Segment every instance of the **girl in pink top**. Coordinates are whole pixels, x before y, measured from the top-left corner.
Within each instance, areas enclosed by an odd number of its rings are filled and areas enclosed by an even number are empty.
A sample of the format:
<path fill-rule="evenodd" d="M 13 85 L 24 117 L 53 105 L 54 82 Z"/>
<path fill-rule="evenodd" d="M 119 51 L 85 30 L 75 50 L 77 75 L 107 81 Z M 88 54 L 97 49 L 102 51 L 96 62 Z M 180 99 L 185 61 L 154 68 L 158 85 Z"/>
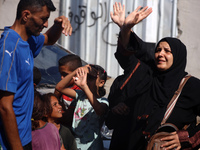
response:
<path fill-rule="evenodd" d="M 40 94 L 36 91 L 35 92 L 34 105 L 33 109 L 32 120 L 32 150 L 40 150 L 38 149 L 47 150 L 59 150 L 61 149 L 60 138 L 59 133 L 57 129 L 53 124 L 49 123 L 46 122 L 42 120 L 44 116 L 46 111 L 44 107 L 44 102 L 43 102 Z"/>

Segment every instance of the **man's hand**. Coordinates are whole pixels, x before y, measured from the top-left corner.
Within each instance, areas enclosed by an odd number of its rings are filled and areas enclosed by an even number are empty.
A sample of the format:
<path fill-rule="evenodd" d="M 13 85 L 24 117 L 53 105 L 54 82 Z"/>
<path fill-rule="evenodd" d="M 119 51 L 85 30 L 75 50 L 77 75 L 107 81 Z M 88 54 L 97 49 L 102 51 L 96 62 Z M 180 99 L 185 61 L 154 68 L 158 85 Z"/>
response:
<path fill-rule="evenodd" d="M 59 16 L 61 17 L 55 18 L 54 23 L 56 24 L 60 24 L 63 29 L 62 32 L 64 34 L 67 36 L 67 35 L 71 35 L 72 33 L 72 27 L 70 21 L 68 20 L 69 19 L 64 16 Z"/>
<path fill-rule="evenodd" d="M 43 34 L 45 37 L 44 45 L 51 45 L 55 44 L 56 41 L 60 38 L 61 34 L 62 33 L 67 36 L 67 35 L 71 36 L 72 32 L 72 27 L 69 20 L 65 16 L 61 16 L 56 18 L 55 17 L 54 24 L 50 29 L 49 27 L 49 30 L 45 33 Z"/>
<path fill-rule="evenodd" d="M 123 26 L 125 19 L 125 5 L 123 5 L 123 9 L 120 2 L 119 1 L 119 5 L 116 1 L 114 5 L 113 4 L 113 9 L 114 13 L 112 12 L 110 12 L 111 19 L 112 19 L 114 23 L 115 23 L 121 28 Z"/>

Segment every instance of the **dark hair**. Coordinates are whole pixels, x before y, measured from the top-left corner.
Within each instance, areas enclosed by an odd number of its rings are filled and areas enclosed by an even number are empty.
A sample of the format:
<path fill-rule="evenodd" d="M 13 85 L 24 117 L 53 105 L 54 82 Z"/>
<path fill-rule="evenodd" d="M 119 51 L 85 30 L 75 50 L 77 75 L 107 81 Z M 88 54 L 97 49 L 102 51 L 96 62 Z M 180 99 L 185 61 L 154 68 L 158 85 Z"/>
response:
<path fill-rule="evenodd" d="M 59 59 L 58 64 L 59 62 L 59 68 L 61 66 L 68 65 L 68 66 L 71 72 L 72 71 L 73 71 L 78 68 L 82 66 L 82 63 L 80 57 L 78 55 L 70 54 L 69 55 L 63 56 L 63 57 Z"/>
<path fill-rule="evenodd" d="M 43 95 L 42 96 L 44 102 L 45 114 L 45 116 L 51 115 L 50 114 L 52 113 L 53 109 L 51 103 L 51 97 L 53 96 L 57 98 L 57 96 L 55 94 L 51 93 L 47 93 Z M 47 121 L 47 117 L 44 118 L 44 121 Z"/>
<path fill-rule="evenodd" d="M 33 80 L 36 85 L 38 85 L 41 80 L 41 74 L 40 70 L 36 67 L 34 65 L 33 72 Z"/>
<path fill-rule="evenodd" d="M 21 15 L 22 11 L 26 10 L 30 10 L 32 14 L 33 13 L 37 11 L 40 11 L 41 10 L 43 6 L 47 6 L 47 8 L 51 11 L 55 11 L 56 9 L 52 1 L 50 0 L 20 0 L 17 7 L 17 14 L 16 19 L 20 19 L 21 17 Z"/>
<path fill-rule="evenodd" d="M 34 130 L 38 128 L 39 127 L 39 123 L 38 120 L 42 120 L 44 116 L 44 105 L 41 94 L 37 91 L 34 91 L 34 103 L 33 107 L 32 120 L 32 130 Z"/>
<path fill-rule="evenodd" d="M 107 73 L 106 72 L 101 66 L 97 65 L 90 65 L 92 69 L 93 67 L 97 72 L 98 76 L 99 74 L 99 79 L 102 80 L 104 80 L 106 84 L 107 77 Z M 105 83 L 102 87 L 99 87 L 99 92 L 98 90 L 100 97 L 101 97 L 105 95 L 106 93 L 106 91 L 104 87 Z"/>

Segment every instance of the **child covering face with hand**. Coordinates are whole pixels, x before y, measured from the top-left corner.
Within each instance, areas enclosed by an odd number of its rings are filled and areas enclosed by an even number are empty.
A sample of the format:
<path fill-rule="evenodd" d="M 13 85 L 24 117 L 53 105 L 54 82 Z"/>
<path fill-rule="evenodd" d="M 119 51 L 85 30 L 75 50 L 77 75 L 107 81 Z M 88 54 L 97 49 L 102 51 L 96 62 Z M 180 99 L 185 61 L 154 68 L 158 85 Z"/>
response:
<path fill-rule="evenodd" d="M 101 137 L 100 131 L 103 121 L 104 116 L 108 109 L 108 99 L 104 98 L 105 92 L 104 86 L 107 78 L 107 74 L 103 68 L 97 65 L 86 65 L 88 66 L 81 67 L 77 69 L 63 79 L 56 85 L 56 89 L 62 93 L 74 98 L 77 102 L 74 114 L 72 125 L 73 131 L 74 131 L 77 144 L 77 148 L 84 149 L 93 149 L 97 150 L 99 149 L 103 150 L 103 145 Z M 75 84 L 81 88 L 81 90 L 74 90 L 69 88 L 65 88 L 69 83 L 72 78 L 74 80 Z"/>

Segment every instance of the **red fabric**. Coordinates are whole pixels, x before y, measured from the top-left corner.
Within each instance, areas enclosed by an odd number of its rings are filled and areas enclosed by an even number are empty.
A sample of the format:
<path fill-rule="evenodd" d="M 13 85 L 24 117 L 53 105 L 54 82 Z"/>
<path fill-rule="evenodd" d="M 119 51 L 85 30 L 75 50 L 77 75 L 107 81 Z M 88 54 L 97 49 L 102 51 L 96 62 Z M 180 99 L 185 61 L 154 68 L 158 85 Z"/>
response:
<path fill-rule="evenodd" d="M 62 95 L 62 98 L 67 101 L 72 101 L 74 99 L 65 95 Z M 81 88 L 76 85 L 75 85 L 70 88 L 72 89 L 77 90 L 81 90 L 79 89 Z"/>
<path fill-rule="evenodd" d="M 179 138 L 180 142 L 189 142 L 191 144 L 192 148 L 188 148 L 188 150 L 193 148 L 200 144 L 200 137 L 199 139 L 200 135 L 200 131 L 197 132 L 194 136 L 190 137 L 189 136 L 188 131 L 182 130 L 178 130 L 180 131 L 177 131 Z M 185 148 L 184 150 L 186 150 Z"/>
<path fill-rule="evenodd" d="M 189 139 L 190 144 L 191 143 L 193 148 L 200 144 L 200 137 L 199 139 L 200 135 L 200 131 L 198 131 L 195 135 L 190 138 Z"/>
<path fill-rule="evenodd" d="M 189 140 L 189 136 L 188 131 L 184 130 L 181 130 L 177 131 L 177 132 L 179 139 L 180 142 L 188 142 Z"/>

